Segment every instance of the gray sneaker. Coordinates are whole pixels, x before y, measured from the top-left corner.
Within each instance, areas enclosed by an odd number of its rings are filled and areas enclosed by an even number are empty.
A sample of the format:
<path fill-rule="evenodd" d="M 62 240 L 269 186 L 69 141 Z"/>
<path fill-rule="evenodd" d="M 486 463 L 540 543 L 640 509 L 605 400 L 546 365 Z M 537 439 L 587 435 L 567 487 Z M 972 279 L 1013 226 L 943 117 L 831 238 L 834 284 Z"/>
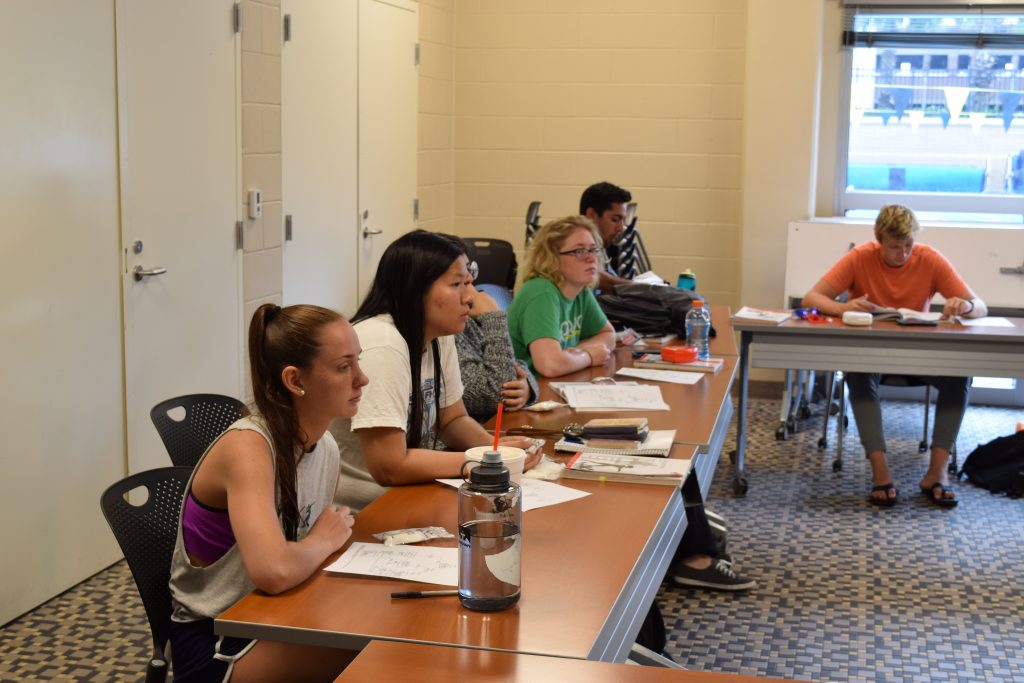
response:
<path fill-rule="evenodd" d="M 695 569 L 682 564 L 674 570 L 672 578 L 677 585 L 689 587 L 697 587 L 736 591 L 753 589 L 756 585 L 756 581 L 741 576 L 731 569 L 731 566 L 720 560 L 713 560 L 710 566 L 704 569 Z"/>

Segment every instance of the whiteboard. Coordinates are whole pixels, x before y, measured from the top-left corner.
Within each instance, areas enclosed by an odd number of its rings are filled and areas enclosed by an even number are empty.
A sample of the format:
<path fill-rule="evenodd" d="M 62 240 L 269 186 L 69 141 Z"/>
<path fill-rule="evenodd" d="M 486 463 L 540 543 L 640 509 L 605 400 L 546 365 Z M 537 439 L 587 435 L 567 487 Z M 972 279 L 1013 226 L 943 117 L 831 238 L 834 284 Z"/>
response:
<path fill-rule="evenodd" d="M 967 283 L 990 307 L 1024 308 L 1024 274 L 1000 274 L 1001 267 L 1021 267 L 1024 263 L 1024 226 L 981 227 L 958 225 L 923 225 L 916 242 L 932 245 L 950 260 Z M 852 245 L 874 240 L 873 223 L 846 219 L 813 219 L 790 222 L 788 232 L 785 286 L 783 306 L 787 304 L 790 297 L 802 297 Z"/>

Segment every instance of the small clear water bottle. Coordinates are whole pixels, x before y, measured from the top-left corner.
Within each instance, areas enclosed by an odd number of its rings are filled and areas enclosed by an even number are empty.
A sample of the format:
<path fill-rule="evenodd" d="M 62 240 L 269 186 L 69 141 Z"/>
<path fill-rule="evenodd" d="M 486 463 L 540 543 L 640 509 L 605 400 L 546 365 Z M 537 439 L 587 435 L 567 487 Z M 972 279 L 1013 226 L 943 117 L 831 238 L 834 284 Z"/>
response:
<path fill-rule="evenodd" d="M 521 529 L 522 511 L 520 486 L 510 481 L 509 471 L 502 461 L 500 453 L 494 450 L 485 452 L 479 464 L 470 471 L 459 491 L 458 513 L 459 537 L 459 599 L 464 607 L 477 611 L 499 611 L 513 606 L 519 601 L 521 584 Z"/>
<path fill-rule="evenodd" d="M 704 360 L 710 358 L 709 339 L 711 324 L 710 313 L 704 301 L 694 300 L 685 317 L 686 337 L 686 344 L 698 348 L 698 358 Z"/>

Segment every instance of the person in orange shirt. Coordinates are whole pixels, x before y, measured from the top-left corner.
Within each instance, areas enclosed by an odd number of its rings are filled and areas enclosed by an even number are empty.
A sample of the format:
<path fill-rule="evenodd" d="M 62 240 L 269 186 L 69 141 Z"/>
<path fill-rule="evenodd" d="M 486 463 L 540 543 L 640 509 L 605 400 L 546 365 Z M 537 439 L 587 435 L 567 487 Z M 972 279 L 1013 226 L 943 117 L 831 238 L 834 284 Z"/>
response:
<path fill-rule="evenodd" d="M 987 306 L 968 286 L 945 257 L 935 249 L 925 244 L 915 244 L 915 236 L 920 227 L 914 213 L 906 206 L 888 205 L 881 209 L 874 226 L 876 241 L 862 244 L 848 251 L 803 298 L 803 305 L 838 317 L 847 311 L 872 311 L 878 307 L 909 308 L 925 312 L 937 292 L 944 297 L 943 318 L 987 316 Z M 922 493 L 933 503 L 942 507 L 954 507 L 957 503 L 956 493 L 949 487 L 946 464 L 967 407 L 970 378 L 954 377 L 920 377 L 940 392 L 937 401 L 929 467 L 919 483 Z M 878 390 L 880 375 L 875 373 L 846 373 L 854 416 L 861 441 L 871 465 L 873 481 L 870 503 L 889 508 L 897 503 L 897 494 L 885 458 L 885 445 Z M 846 301 L 835 300 L 843 292 L 849 293 Z"/>

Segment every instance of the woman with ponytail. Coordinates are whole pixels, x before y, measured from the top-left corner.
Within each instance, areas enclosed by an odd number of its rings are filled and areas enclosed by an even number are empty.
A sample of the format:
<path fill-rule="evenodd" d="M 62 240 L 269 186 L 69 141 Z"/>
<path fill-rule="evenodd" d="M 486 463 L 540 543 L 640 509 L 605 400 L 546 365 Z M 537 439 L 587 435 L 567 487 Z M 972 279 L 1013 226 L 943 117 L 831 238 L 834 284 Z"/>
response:
<path fill-rule="evenodd" d="M 275 595 L 309 578 L 326 558 L 350 538 L 353 519 L 349 509 L 332 504 L 339 465 L 338 446 L 326 429 L 334 419 L 354 416 L 367 379 L 359 367 L 359 341 L 350 324 L 334 311 L 306 304 L 284 308 L 266 303 L 255 312 L 249 330 L 248 346 L 255 414 L 237 421 L 212 444 L 197 465 L 187 488 L 171 570 L 172 616 L 171 643 L 174 680 L 180 683 L 193 681 L 332 680 L 355 654 L 347 651 L 225 637 L 213 634 L 213 619 L 254 588 Z"/>
<path fill-rule="evenodd" d="M 417 229 L 398 238 L 383 253 L 371 289 L 352 320 L 363 350 L 361 360 L 370 382 L 357 417 L 340 421 L 331 427 L 341 449 L 341 475 L 336 499 L 358 511 L 378 497 L 389 486 L 427 482 L 439 478 L 458 478 L 467 448 L 491 444 L 493 439 L 467 412 L 462 399 L 463 388 L 453 335 L 462 332 L 469 317 L 473 289 L 465 249 L 459 238 Z M 503 439 L 503 444 L 526 448 L 531 441 L 523 436 Z M 526 468 L 532 467 L 541 457 L 539 452 L 526 458 Z"/>

